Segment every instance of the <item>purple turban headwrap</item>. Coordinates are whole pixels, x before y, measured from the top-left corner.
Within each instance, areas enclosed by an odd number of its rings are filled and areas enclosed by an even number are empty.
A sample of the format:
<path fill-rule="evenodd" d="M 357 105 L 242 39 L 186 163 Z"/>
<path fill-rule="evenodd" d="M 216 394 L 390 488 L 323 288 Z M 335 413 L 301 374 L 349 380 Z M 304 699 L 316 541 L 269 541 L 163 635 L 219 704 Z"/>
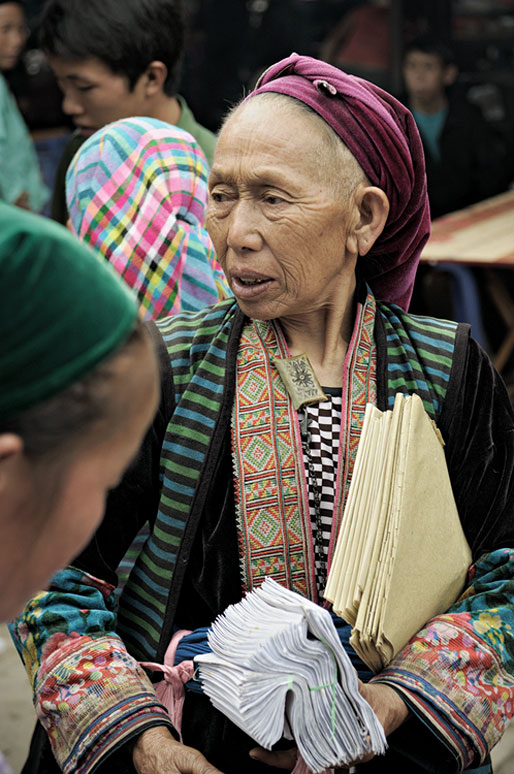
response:
<path fill-rule="evenodd" d="M 388 301 L 407 309 L 411 298 L 415 275 L 421 252 L 430 232 L 430 220 L 423 149 L 415 122 L 409 110 L 388 93 L 366 80 L 347 74 L 333 66 L 310 57 L 293 54 L 268 68 L 260 78 L 254 90 L 246 99 L 262 93 L 273 92 L 296 98 L 310 107 L 327 122 L 353 154 L 371 183 L 384 191 L 389 199 L 390 211 L 384 230 L 368 254 L 360 259 L 359 265 L 363 275 L 378 299 Z"/>

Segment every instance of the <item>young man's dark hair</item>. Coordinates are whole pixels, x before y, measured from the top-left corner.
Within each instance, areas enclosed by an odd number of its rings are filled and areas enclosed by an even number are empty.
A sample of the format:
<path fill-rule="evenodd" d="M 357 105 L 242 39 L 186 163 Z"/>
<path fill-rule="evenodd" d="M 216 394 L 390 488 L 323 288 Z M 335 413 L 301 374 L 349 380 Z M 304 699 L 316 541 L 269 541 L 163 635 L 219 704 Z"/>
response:
<path fill-rule="evenodd" d="M 48 0 L 44 7 L 39 24 L 39 38 L 42 49 L 49 55 L 64 59 L 83 59 L 95 56 L 115 73 L 127 76 L 131 90 L 152 61 L 156 60 L 165 63 L 168 73 L 163 88 L 167 96 L 174 96 L 177 90 L 180 68 L 184 46 L 184 21 L 181 0 Z"/>
<path fill-rule="evenodd" d="M 453 50 L 441 40 L 430 35 L 425 35 L 417 37 L 406 44 L 403 51 L 403 57 L 412 52 L 420 52 L 426 54 L 437 56 L 444 67 L 456 64 L 456 59 Z"/>
<path fill-rule="evenodd" d="M 185 23 L 182 0 L 47 0 L 39 24 L 40 45 L 47 55 L 63 95 L 63 110 L 73 121 L 76 128 L 65 148 L 56 172 L 51 207 L 51 217 L 65 225 L 68 217 L 65 199 L 65 175 L 72 158 L 84 140 L 109 123 L 130 116 L 146 116 L 175 125 L 191 134 L 196 140 L 211 164 L 217 137 L 197 122 L 184 97 L 178 91 L 185 35 Z"/>

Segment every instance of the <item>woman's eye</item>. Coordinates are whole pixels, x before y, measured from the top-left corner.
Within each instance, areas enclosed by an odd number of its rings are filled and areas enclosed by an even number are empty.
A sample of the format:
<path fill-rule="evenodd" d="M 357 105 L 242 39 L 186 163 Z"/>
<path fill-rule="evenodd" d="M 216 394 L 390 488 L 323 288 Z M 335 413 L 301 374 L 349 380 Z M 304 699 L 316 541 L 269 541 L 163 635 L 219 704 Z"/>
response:
<path fill-rule="evenodd" d="M 264 201 L 268 204 L 272 206 L 280 204 L 284 201 L 281 197 L 275 195 L 269 194 L 268 194 L 264 196 Z"/>
<path fill-rule="evenodd" d="M 210 192 L 210 197 L 213 202 L 221 204 L 225 204 L 235 197 L 231 192 L 227 191 L 214 190 Z"/>

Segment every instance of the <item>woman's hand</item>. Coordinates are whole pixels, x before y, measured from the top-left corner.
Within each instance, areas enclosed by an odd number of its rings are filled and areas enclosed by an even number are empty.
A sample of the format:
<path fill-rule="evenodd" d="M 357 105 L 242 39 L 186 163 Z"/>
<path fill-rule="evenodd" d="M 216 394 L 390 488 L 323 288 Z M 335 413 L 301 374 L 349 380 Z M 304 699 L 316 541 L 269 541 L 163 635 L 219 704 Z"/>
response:
<path fill-rule="evenodd" d="M 381 683 L 364 683 L 359 680 L 359 690 L 361 694 L 371 706 L 384 729 L 386 737 L 398 728 L 409 716 L 409 710 L 399 693 L 389 686 Z"/>
<path fill-rule="evenodd" d="M 175 740 L 165 726 L 159 726 L 143 732 L 134 746 L 133 755 L 133 763 L 138 774 L 223 774 L 217 769 L 211 765 L 200 752 Z"/>
<path fill-rule="evenodd" d="M 373 709 L 384 729 L 386 737 L 398 728 L 407 718 L 409 714 L 408 707 L 397 692 L 385 684 L 374 684 L 364 683 L 359 680 L 359 691 Z M 250 756 L 255 759 L 270 766 L 291 771 L 296 763 L 297 749 L 293 748 L 289 750 L 270 751 L 257 747 L 250 750 Z M 350 766 L 368 761 L 375 756 L 371 753 L 358 761 L 354 761 Z M 337 771 L 345 771 L 344 768 Z"/>

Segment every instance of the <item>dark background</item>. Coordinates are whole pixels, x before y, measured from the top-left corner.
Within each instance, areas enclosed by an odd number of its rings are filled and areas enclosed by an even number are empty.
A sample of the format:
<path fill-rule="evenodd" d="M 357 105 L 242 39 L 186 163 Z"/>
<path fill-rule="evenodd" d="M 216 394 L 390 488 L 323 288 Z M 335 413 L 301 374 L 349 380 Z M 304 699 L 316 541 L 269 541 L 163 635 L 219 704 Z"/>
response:
<path fill-rule="evenodd" d="M 355 10 L 369 4 L 360 0 L 185 0 L 188 25 L 187 44 L 183 67 L 181 90 L 199 121 L 215 131 L 228 107 L 241 97 L 265 67 L 292 52 L 319 56 L 323 45 L 341 21 Z M 482 109 L 486 118 L 508 137 L 514 134 L 514 0 L 390 0 L 387 30 L 390 44 L 390 57 L 386 85 L 393 94 L 400 94 L 402 87 L 400 62 L 405 42 L 419 33 L 431 32 L 453 47 L 460 71 L 458 84 Z M 28 125 L 32 130 L 69 125 L 60 108 L 60 93 L 32 34 L 23 61 L 9 76 L 10 84 L 19 100 Z M 25 0 L 30 28 L 35 31 L 42 0 Z"/>

